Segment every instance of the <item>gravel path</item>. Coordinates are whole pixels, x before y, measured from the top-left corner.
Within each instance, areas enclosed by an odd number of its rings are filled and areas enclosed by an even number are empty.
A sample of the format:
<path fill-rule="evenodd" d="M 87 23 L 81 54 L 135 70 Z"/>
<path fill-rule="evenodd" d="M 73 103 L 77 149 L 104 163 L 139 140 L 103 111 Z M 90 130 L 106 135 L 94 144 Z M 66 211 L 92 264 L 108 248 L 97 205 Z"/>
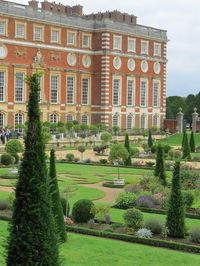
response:
<path fill-rule="evenodd" d="M 110 188 L 102 186 L 103 182 L 99 182 L 101 183 L 91 184 L 81 184 L 81 186 L 84 186 L 90 188 L 95 188 L 101 190 L 107 194 L 102 198 L 94 201 L 97 202 L 112 203 L 112 205 L 115 201 L 115 200 L 119 194 L 120 193 L 124 190 L 121 188 Z"/>

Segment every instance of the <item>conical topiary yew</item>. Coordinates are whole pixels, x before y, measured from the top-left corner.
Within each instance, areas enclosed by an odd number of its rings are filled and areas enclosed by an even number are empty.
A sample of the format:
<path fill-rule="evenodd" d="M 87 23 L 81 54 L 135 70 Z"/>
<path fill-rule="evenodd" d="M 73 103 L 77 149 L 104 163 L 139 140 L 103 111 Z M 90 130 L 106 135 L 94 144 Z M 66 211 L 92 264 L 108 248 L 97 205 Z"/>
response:
<path fill-rule="evenodd" d="M 34 266 L 38 265 L 43 266 L 55 266 L 59 265 L 58 258 L 58 251 L 57 238 L 55 232 L 55 226 L 51 208 L 51 203 L 49 194 L 47 170 L 45 160 L 45 147 L 43 139 L 41 127 L 39 105 L 38 106 L 39 93 L 38 74 L 35 74 L 28 78 L 30 89 L 28 108 L 28 121 L 27 130 L 25 138 L 25 149 L 19 173 L 19 177 L 16 187 L 12 219 L 10 227 L 10 233 L 8 241 L 8 252 L 6 261 L 8 266 L 17 266 L 21 265 Z"/>

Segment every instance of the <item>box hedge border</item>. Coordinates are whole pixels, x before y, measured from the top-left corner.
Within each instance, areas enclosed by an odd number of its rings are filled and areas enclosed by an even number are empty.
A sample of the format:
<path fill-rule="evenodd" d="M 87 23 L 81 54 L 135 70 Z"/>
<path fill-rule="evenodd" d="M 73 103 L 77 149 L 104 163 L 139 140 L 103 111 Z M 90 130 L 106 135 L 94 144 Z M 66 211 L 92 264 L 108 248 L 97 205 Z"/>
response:
<path fill-rule="evenodd" d="M 145 238 L 141 238 L 131 235 L 120 234 L 118 233 L 114 233 L 106 231 L 102 231 L 86 228 L 75 226 L 68 226 L 67 224 L 66 229 L 69 233 L 70 232 L 88 235 L 99 237 L 112 239 L 116 240 L 120 240 L 133 243 L 143 244 L 156 247 L 166 248 L 174 250 L 200 254 L 200 246 L 191 245 L 182 243 L 178 243 L 176 242 L 163 240 L 157 239 Z"/>

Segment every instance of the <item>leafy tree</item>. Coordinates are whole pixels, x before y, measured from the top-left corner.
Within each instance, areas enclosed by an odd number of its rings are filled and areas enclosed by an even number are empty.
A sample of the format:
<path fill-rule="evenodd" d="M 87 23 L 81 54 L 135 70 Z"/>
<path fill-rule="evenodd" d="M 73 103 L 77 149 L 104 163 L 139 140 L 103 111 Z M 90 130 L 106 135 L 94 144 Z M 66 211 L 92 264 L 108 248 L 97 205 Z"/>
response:
<path fill-rule="evenodd" d="M 190 153 L 190 149 L 188 141 L 187 133 L 185 134 L 184 143 L 183 150 L 183 154 L 182 158 L 185 159 L 190 159 L 191 157 Z"/>
<path fill-rule="evenodd" d="M 152 148 L 153 144 L 152 136 L 151 131 L 150 129 L 148 132 L 148 147 L 151 148 Z"/>
<path fill-rule="evenodd" d="M 157 147 L 156 163 L 155 170 L 155 176 L 158 176 L 161 183 L 161 184 L 165 186 L 166 184 L 166 179 L 164 163 L 164 152 L 163 147 L 159 144 Z"/>
<path fill-rule="evenodd" d="M 124 161 L 128 158 L 129 154 L 127 150 L 124 146 L 125 145 L 119 144 L 115 144 L 111 146 L 109 157 L 109 160 L 113 162 L 114 161 L 116 161 L 118 166 L 118 179 L 120 179 L 119 168 L 120 160 Z"/>
<path fill-rule="evenodd" d="M 66 240 L 66 233 L 64 221 L 63 212 L 61 202 L 58 185 L 56 176 L 55 157 L 55 153 L 53 149 L 52 149 L 50 153 L 50 167 L 49 172 L 50 182 L 49 180 L 50 186 L 50 192 L 52 204 L 52 211 L 54 216 L 56 228 L 59 238 L 61 242 L 65 242 Z"/>
<path fill-rule="evenodd" d="M 169 232 L 169 236 L 174 237 L 180 237 L 180 238 L 184 237 L 185 232 L 184 209 L 184 205 L 182 197 L 180 182 L 180 162 L 176 162 L 175 165 L 173 175 L 171 193 L 169 203 L 169 207 L 167 213 L 167 218 L 166 225 L 168 228 Z"/>
<path fill-rule="evenodd" d="M 90 131 L 92 135 L 96 136 L 98 132 L 98 127 L 95 125 L 91 125 L 90 127 Z"/>
<path fill-rule="evenodd" d="M 167 98 L 167 103 L 166 114 L 166 118 L 169 119 L 175 119 L 178 112 L 178 108 L 181 107 L 184 114 L 186 109 L 185 99 L 183 97 L 177 96 L 171 96 Z"/>
<path fill-rule="evenodd" d="M 106 144 L 112 140 L 112 135 L 108 132 L 103 132 L 101 135 L 101 140 Z"/>
<path fill-rule="evenodd" d="M 190 148 L 191 152 L 195 152 L 195 142 L 194 133 L 192 130 L 190 140 Z"/>
<path fill-rule="evenodd" d="M 82 146 L 78 146 L 78 150 L 81 154 L 81 160 L 83 160 L 83 153 L 84 153 L 86 149 L 85 146 L 81 145 Z"/>
<path fill-rule="evenodd" d="M 124 162 L 124 163 L 126 166 L 130 166 L 131 164 L 131 153 L 130 148 L 129 137 L 128 133 L 126 133 L 125 138 L 125 144 L 124 145 L 128 152 L 128 156 Z"/>
<path fill-rule="evenodd" d="M 57 238 L 55 232 L 55 226 L 51 208 L 51 203 L 49 190 L 45 157 L 45 147 L 42 135 L 42 131 L 40 119 L 40 114 L 38 100 L 39 91 L 38 74 L 35 74 L 28 79 L 30 90 L 28 106 L 28 120 L 27 133 L 25 137 L 25 151 L 19 173 L 19 176 L 15 192 L 15 196 L 12 219 L 10 227 L 10 234 L 8 239 L 7 266 L 27 265 L 32 266 L 39 265 L 44 266 L 48 265 L 55 266 L 59 265 L 58 260 L 58 253 Z"/>

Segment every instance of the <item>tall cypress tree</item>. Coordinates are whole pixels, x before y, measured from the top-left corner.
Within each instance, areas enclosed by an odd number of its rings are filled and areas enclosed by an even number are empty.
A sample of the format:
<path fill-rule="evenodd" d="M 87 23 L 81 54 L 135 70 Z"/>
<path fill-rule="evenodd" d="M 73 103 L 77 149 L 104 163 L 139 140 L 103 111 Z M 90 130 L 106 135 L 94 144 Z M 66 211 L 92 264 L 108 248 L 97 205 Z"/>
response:
<path fill-rule="evenodd" d="M 173 175 L 171 193 L 170 197 L 169 206 L 167 213 L 167 218 L 166 225 L 168 228 L 169 232 L 169 236 L 174 237 L 184 237 L 185 232 L 184 207 L 183 201 L 182 198 L 180 180 L 180 162 L 176 162 L 175 165 Z"/>
<path fill-rule="evenodd" d="M 15 197 L 13 208 L 13 214 L 10 226 L 10 234 L 8 240 L 8 252 L 6 261 L 8 266 L 28 265 L 33 266 L 37 265 L 44 266 L 50 265 L 55 266 L 59 265 L 58 258 L 58 251 L 57 238 L 55 232 L 55 226 L 51 208 L 50 193 L 49 193 L 47 169 L 45 159 L 45 145 L 43 139 L 40 118 L 40 114 L 38 101 L 39 97 L 39 93 L 38 74 L 35 74 L 27 79 L 30 86 L 30 92 L 28 106 L 28 119 L 27 132 L 25 138 L 25 149 L 19 173 L 18 181 L 16 186 Z"/>
<path fill-rule="evenodd" d="M 151 131 L 149 128 L 148 135 L 148 147 L 151 148 L 152 148 L 153 144 L 152 136 Z"/>
<path fill-rule="evenodd" d="M 182 138 L 182 148 L 184 148 L 185 139 L 186 133 L 186 131 L 184 131 Z"/>
<path fill-rule="evenodd" d="M 190 149 L 188 141 L 187 133 L 185 133 L 184 144 L 183 149 L 183 153 L 182 158 L 185 159 L 190 159 L 191 157 L 190 153 Z"/>
<path fill-rule="evenodd" d="M 192 130 L 190 140 L 190 148 L 191 152 L 195 152 L 196 147 L 195 146 L 195 142 L 194 133 Z"/>
<path fill-rule="evenodd" d="M 50 192 L 52 204 L 52 210 L 54 217 L 56 226 L 56 230 L 59 236 L 59 238 L 61 242 L 65 242 L 66 240 L 66 233 L 64 221 L 63 212 L 60 197 L 58 185 L 56 176 L 55 157 L 55 153 L 53 148 L 50 153 L 50 167 L 49 171 L 50 183 Z"/>
<path fill-rule="evenodd" d="M 128 133 L 126 133 L 125 138 L 125 144 L 124 145 L 127 150 L 129 154 L 127 158 L 124 162 L 126 166 L 130 166 L 131 165 L 131 161 L 130 148 L 129 137 Z"/>
<path fill-rule="evenodd" d="M 155 176 L 158 176 L 161 184 L 165 186 L 166 184 L 165 165 L 164 167 L 164 152 L 163 147 L 159 144 L 157 148 L 156 162 L 155 171 Z"/>

